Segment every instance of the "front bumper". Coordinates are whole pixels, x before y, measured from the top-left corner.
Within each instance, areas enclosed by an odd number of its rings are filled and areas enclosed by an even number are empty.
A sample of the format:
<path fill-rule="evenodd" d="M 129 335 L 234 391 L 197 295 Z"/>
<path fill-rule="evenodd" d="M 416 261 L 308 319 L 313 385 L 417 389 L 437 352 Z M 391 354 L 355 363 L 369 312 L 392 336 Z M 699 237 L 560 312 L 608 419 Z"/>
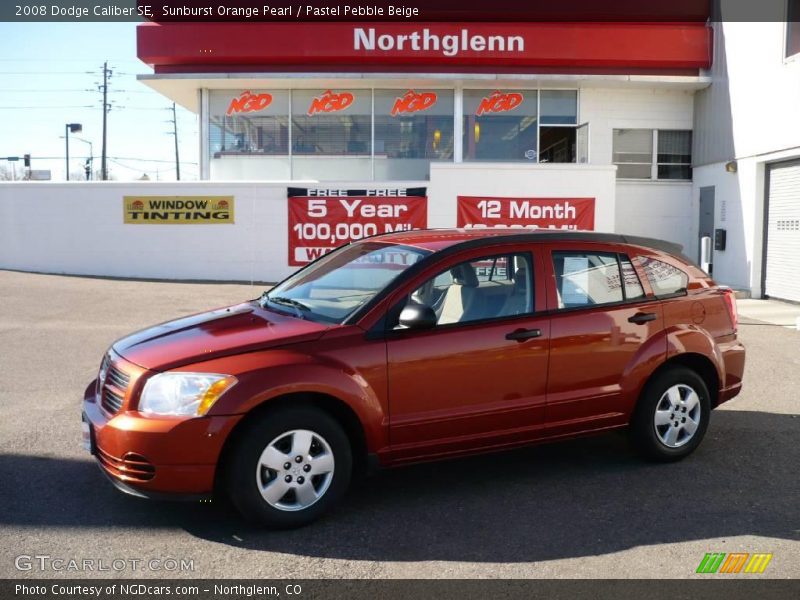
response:
<path fill-rule="evenodd" d="M 124 409 L 112 416 L 97 403 L 95 381 L 86 388 L 83 401 L 84 443 L 95 457 L 101 469 L 120 490 L 133 495 L 155 498 L 200 498 L 209 496 L 213 491 L 217 466 L 225 439 L 243 415 L 208 417 L 185 419 L 147 417 L 137 412 Z"/>

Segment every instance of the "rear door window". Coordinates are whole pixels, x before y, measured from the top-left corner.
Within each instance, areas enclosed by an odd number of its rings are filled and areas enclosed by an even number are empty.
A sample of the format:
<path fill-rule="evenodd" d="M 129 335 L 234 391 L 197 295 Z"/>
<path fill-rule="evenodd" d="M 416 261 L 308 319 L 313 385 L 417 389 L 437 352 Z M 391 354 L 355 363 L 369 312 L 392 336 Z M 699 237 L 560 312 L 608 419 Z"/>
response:
<path fill-rule="evenodd" d="M 574 308 L 619 302 L 623 300 L 619 263 L 616 254 L 612 253 L 569 251 L 555 251 L 553 255 L 553 264 L 556 281 L 559 308 Z"/>

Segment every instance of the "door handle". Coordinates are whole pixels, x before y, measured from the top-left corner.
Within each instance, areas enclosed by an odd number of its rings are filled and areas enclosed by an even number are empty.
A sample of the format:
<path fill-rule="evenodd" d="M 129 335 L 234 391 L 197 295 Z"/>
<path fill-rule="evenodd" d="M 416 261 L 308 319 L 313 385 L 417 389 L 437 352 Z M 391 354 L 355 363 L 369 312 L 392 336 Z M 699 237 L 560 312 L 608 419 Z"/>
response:
<path fill-rule="evenodd" d="M 658 316 L 654 313 L 637 313 L 627 319 L 631 323 L 639 324 L 643 324 L 647 322 L 656 320 Z"/>
<path fill-rule="evenodd" d="M 532 329 L 518 329 L 514 331 L 509 333 L 505 336 L 507 340 L 511 340 L 522 341 L 529 339 L 541 337 L 542 333 L 540 329 L 536 328 Z"/>

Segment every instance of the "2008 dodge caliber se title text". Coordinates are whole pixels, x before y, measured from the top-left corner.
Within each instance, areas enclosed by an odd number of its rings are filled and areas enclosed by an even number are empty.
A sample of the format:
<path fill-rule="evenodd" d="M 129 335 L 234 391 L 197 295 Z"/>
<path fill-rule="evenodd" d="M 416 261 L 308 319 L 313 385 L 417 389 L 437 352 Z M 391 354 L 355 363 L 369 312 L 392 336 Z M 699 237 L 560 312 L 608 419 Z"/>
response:
<path fill-rule="evenodd" d="M 202 496 L 224 491 L 244 515 L 277 528 L 302 525 L 320 516 L 343 495 L 353 475 L 374 466 L 387 466 L 487 451 L 626 427 L 636 448 L 647 458 L 665 461 L 686 457 L 701 443 L 713 409 L 740 392 L 745 352 L 736 335 L 737 322 L 734 295 L 678 254 L 680 249 L 656 240 L 585 232 L 438 230 L 389 234 L 349 244 L 310 264 L 256 300 L 155 326 L 117 341 L 103 359 L 98 378 L 87 387 L 83 404 L 85 442 L 111 480 L 124 491 L 147 497 Z"/>

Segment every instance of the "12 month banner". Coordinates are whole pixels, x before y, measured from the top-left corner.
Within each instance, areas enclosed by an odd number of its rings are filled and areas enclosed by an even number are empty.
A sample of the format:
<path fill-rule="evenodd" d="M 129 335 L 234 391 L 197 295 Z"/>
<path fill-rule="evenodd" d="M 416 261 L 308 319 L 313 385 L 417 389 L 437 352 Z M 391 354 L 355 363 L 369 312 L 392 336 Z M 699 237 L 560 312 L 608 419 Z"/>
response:
<path fill-rule="evenodd" d="M 159 224 L 234 224 L 234 196 L 123 196 L 124 224 L 148 225 Z"/>
<path fill-rule="evenodd" d="M 595 218 L 595 198 L 554 198 L 492 197 L 458 196 L 457 201 L 457 227 L 520 227 L 537 228 L 594 230 Z"/>
<path fill-rule="evenodd" d="M 290 267 L 304 265 L 340 246 L 358 239 L 374 235 L 427 228 L 427 205 L 426 188 L 374 189 L 321 189 L 289 188 L 288 193 L 289 212 L 288 255 Z"/>

